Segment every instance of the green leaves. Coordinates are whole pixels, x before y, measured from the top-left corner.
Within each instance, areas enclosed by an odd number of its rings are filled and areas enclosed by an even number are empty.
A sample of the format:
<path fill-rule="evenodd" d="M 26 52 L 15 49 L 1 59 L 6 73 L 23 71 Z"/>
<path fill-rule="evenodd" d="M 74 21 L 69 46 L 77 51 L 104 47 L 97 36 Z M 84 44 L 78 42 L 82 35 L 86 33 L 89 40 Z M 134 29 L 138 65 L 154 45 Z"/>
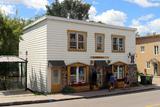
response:
<path fill-rule="evenodd" d="M 49 15 L 61 17 L 65 17 L 66 18 L 68 17 L 72 19 L 85 20 L 87 20 L 89 15 L 88 13 L 91 5 L 83 2 L 82 0 L 65 0 L 62 2 L 61 3 L 57 0 L 54 1 L 56 2 L 53 2 L 50 6 L 46 6 L 47 10 L 47 13 L 45 14 Z"/>
<path fill-rule="evenodd" d="M 22 19 L 16 18 L 11 18 L 8 16 L 3 15 L 5 14 L 0 13 L 0 55 L 18 55 L 18 45 L 20 40 L 20 36 L 22 35 L 24 25 L 26 24 L 22 23 Z"/>

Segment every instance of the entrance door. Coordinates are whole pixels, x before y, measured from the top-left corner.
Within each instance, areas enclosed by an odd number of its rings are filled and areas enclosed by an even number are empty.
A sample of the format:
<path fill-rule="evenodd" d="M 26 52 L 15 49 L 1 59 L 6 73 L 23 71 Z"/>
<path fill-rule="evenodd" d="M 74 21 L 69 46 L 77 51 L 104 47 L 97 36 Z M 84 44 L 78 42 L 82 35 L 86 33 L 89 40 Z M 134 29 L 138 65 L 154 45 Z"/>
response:
<path fill-rule="evenodd" d="M 55 69 L 53 70 L 52 71 L 52 75 L 51 79 L 52 77 L 52 83 L 51 81 L 52 85 L 52 92 L 56 93 L 61 91 L 61 70 L 59 69 Z"/>
<path fill-rule="evenodd" d="M 154 63 L 154 75 L 158 75 L 158 64 L 156 63 Z"/>
<path fill-rule="evenodd" d="M 101 68 L 97 70 L 97 80 L 98 86 L 101 86 L 99 87 L 103 86 L 103 68 Z"/>

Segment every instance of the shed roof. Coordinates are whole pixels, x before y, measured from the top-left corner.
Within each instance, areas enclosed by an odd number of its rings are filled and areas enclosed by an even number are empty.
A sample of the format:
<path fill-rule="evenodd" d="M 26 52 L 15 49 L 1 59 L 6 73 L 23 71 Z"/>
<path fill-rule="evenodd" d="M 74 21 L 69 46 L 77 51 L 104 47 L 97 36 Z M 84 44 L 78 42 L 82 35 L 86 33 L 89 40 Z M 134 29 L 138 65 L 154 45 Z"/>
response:
<path fill-rule="evenodd" d="M 96 66 L 100 66 L 107 67 L 108 65 L 105 60 L 95 60 L 94 63 Z"/>
<path fill-rule="evenodd" d="M 18 62 L 22 63 L 26 62 L 24 59 L 20 58 L 17 56 L 0 56 L 0 63 L 7 62 Z"/>
<path fill-rule="evenodd" d="M 49 63 L 54 67 L 65 67 L 66 65 L 64 61 L 65 60 L 50 60 Z"/>

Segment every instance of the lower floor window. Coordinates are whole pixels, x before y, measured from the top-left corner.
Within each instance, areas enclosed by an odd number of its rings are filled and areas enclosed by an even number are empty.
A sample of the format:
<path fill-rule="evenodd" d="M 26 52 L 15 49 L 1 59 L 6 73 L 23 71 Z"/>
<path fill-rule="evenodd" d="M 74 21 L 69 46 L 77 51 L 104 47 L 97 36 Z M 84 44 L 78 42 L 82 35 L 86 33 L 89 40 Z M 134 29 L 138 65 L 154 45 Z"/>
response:
<path fill-rule="evenodd" d="M 85 75 L 85 71 L 86 73 L 85 68 L 86 67 L 71 67 L 70 70 L 70 80 L 71 84 L 85 83 L 86 82 Z"/>
<path fill-rule="evenodd" d="M 103 72 L 103 68 L 101 68 L 97 70 L 97 81 L 98 85 L 102 86 L 103 84 L 103 75 L 104 77 Z"/>
<path fill-rule="evenodd" d="M 123 79 L 124 78 L 125 66 L 119 65 L 118 65 L 114 67 L 115 71 L 114 69 L 114 74 L 117 79 Z"/>

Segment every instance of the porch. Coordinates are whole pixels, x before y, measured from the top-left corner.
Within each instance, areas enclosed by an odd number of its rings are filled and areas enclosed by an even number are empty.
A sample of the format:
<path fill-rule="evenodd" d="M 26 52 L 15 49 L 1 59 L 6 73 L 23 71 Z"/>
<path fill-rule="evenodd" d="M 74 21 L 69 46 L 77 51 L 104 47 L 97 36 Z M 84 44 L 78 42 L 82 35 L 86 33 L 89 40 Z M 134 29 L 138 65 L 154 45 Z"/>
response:
<path fill-rule="evenodd" d="M 77 92 L 87 91 L 92 90 L 107 89 L 107 85 L 109 81 L 109 75 L 108 77 L 109 72 L 112 72 L 117 79 L 116 88 L 123 88 L 124 86 L 124 79 L 127 73 L 131 74 L 129 72 L 128 64 L 125 63 L 120 61 L 115 62 L 110 64 L 108 63 L 104 60 L 99 60 L 92 62 L 94 64 L 88 65 L 83 63 L 77 62 L 67 65 L 66 65 L 64 61 L 50 61 L 49 64 L 50 69 L 51 73 L 51 89 L 53 93 L 61 92 L 65 87 L 70 87 L 74 89 Z M 95 70 L 95 74 L 94 72 Z M 131 71 L 132 73 L 132 70 Z"/>

